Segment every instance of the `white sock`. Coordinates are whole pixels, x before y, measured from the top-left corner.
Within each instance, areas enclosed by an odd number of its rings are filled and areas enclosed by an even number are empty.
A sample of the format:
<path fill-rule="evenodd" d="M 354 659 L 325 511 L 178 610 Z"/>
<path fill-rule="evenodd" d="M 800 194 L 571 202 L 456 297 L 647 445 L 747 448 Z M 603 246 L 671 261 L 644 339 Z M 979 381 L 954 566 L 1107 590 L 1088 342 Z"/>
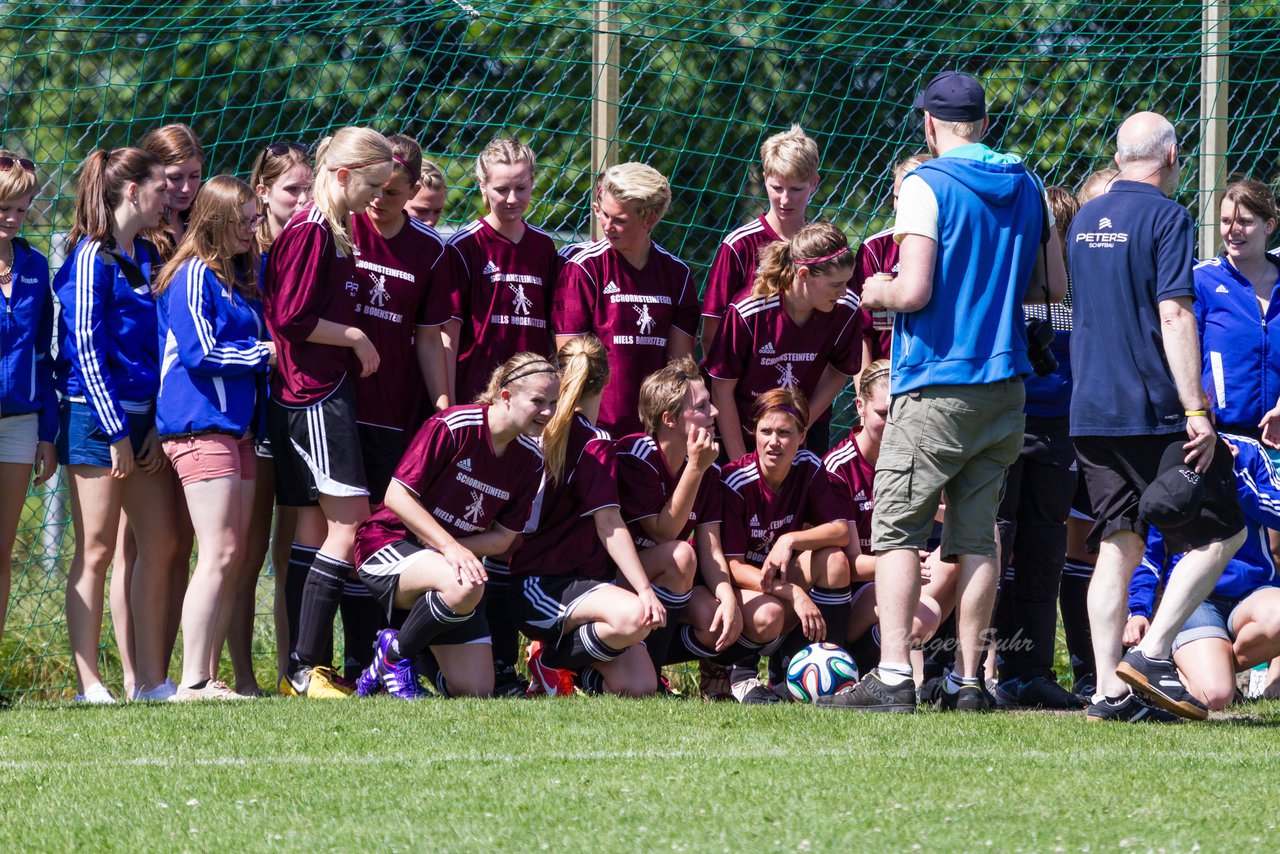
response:
<path fill-rule="evenodd" d="M 893 687 L 900 685 L 912 679 L 912 669 L 909 663 L 881 662 L 876 669 L 877 676 L 884 684 Z"/>

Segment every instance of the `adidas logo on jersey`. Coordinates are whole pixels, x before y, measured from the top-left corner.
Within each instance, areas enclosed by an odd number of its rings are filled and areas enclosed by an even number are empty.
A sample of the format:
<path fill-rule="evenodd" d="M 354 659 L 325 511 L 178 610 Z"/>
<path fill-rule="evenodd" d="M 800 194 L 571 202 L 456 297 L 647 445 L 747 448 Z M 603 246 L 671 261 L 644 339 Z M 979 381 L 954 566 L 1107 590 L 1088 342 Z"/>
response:
<path fill-rule="evenodd" d="M 1220 284 L 1215 288 L 1215 293 L 1220 293 L 1229 294 L 1230 290 L 1224 284 Z"/>
<path fill-rule="evenodd" d="M 471 462 L 469 458 L 465 458 L 458 462 L 458 468 L 464 471 L 468 472 L 472 472 L 472 466 Z"/>
<path fill-rule="evenodd" d="M 753 515 L 749 521 L 749 526 L 754 527 L 759 527 L 760 524 L 758 515 Z"/>
<path fill-rule="evenodd" d="M 498 273 L 499 269 L 495 263 L 491 260 L 489 260 L 483 270 L 483 275 L 492 276 Z"/>
<path fill-rule="evenodd" d="M 767 342 L 758 351 L 760 355 L 771 355 L 775 354 L 775 350 L 771 342 Z"/>
<path fill-rule="evenodd" d="M 603 290 L 604 295 L 618 294 L 621 291 L 614 281 L 610 281 Z"/>

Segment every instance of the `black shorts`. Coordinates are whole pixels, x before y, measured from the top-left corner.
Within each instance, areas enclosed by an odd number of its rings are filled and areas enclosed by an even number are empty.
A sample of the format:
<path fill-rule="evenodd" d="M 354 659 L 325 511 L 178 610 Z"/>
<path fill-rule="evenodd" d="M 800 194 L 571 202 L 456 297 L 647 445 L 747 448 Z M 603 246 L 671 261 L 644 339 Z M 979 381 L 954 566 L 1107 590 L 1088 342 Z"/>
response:
<path fill-rule="evenodd" d="M 360 440 L 361 452 L 370 498 L 371 506 L 381 504 L 385 498 L 385 493 L 392 479 L 406 448 L 406 439 L 404 431 L 361 423 L 360 422 L 357 426 Z"/>
<path fill-rule="evenodd" d="M 348 380 L 323 400 L 306 408 L 290 408 L 273 399 L 269 405 L 268 420 L 270 441 L 276 469 L 276 496 L 279 505 L 292 507 L 315 506 L 321 494 L 338 497 L 369 496 L 355 414 L 353 387 Z"/>
<path fill-rule="evenodd" d="M 581 601 L 600 587 L 609 586 L 610 582 L 598 579 L 589 579 L 578 576 L 528 576 L 514 580 L 508 591 L 512 599 L 512 615 L 520 629 L 532 640 L 557 641 L 563 633 L 565 624 Z"/>
<path fill-rule="evenodd" d="M 385 616 L 392 627 L 399 629 L 408 613 L 407 609 L 398 609 L 393 605 L 400 574 L 410 561 L 423 551 L 433 551 L 406 540 L 387 545 L 375 553 L 357 569 L 359 577 L 382 607 Z M 484 606 L 480 604 L 469 619 L 453 626 L 432 640 L 432 646 L 481 643 L 491 643 L 490 632 Z"/>
<path fill-rule="evenodd" d="M 1096 554 L 1101 541 L 1117 531 L 1133 531 L 1145 539 L 1149 525 L 1139 517 L 1141 495 L 1158 474 L 1161 458 L 1170 443 L 1186 441 L 1184 433 L 1162 435 L 1113 437 L 1081 436 L 1074 439 L 1081 472 L 1087 485 L 1096 520 L 1087 540 L 1089 551 Z M 1176 554 L 1230 538 L 1244 527 L 1244 517 L 1240 507 L 1230 449 L 1218 438 L 1210 470 L 1204 475 L 1205 496 L 1197 518 L 1182 526 L 1161 531 L 1169 547 L 1170 554 Z"/>

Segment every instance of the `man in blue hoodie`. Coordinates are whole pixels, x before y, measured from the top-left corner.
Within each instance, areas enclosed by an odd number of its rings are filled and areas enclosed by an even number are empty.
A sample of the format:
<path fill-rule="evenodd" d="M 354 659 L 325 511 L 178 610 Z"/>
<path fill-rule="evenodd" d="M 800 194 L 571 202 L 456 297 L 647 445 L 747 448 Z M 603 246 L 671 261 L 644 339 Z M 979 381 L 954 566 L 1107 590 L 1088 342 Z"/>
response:
<path fill-rule="evenodd" d="M 982 85 L 969 75 L 945 71 L 927 85 L 913 106 L 923 110 L 926 141 L 935 158 L 912 171 L 901 184 L 894 235 L 901 247 L 898 277 L 872 277 L 864 283 L 863 306 L 894 310 L 890 412 L 876 473 L 873 527 L 882 660 L 856 687 L 826 700 L 823 705 L 871 711 L 911 712 L 917 705 L 909 660 L 911 626 L 921 592 L 919 551 L 925 548 L 942 495 L 948 498 L 942 541 L 943 560 L 959 562 L 956 665 L 943 688 L 939 708 L 980 711 L 991 707 L 980 676 L 998 577 L 995 521 L 1007 468 L 1018 458 L 1023 436 L 1024 376 L 1031 374 L 1022 303 L 1063 299 L 1066 283 L 1061 253 L 1039 182 L 1017 159 L 980 144 L 989 124 Z"/>

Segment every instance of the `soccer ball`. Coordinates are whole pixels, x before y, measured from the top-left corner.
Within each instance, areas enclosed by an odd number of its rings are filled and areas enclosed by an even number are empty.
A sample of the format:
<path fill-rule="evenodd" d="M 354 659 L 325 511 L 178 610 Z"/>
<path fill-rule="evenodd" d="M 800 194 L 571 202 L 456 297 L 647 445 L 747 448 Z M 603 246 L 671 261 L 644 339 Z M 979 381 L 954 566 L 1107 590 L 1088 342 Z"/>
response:
<path fill-rule="evenodd" d="M 810 645 L 796 653 L 792 658 L 787 668 L 786 685 L 789 692 L 796 701 L 812 703 L 818 696 L 829 696 L 857 682 L 859 675 L 853 659 L 839 646 L 825 642 Z"/>

